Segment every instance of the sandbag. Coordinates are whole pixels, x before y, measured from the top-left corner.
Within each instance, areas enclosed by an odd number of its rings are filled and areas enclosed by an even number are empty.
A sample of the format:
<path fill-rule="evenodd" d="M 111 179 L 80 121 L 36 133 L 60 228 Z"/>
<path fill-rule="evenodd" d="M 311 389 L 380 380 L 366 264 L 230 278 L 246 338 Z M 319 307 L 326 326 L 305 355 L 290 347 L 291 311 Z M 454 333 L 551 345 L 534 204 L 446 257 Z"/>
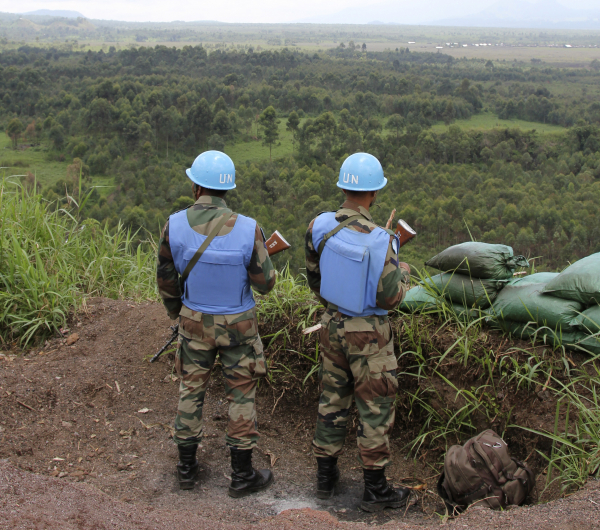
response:
<path fill-rule="evenodd" d="M 482 316 L 482 310 L 475 308 L 468 308 L 461 304 L 457 304 L 453 303 L 451 306 L 454 312 L 459 319 L 469 321 L 478 318 Z"/>
<path fill-rule="evenodd" d="M 425 265 L 444 272 L 456 272 L 462 274 L 469 275 L 473 278 L 502 280 L 511 279 L 517 267 L 529 267 L 528 261 L 522 256 L 513 256 L 513 250 L 510 246 L 477 242 L 467 242 L 449 247 L 426 262 Z"/>
<path fill-rule="evenodd" d="M 507 285 L 518 285 L 522 286 L 528 284 L 545 284 L 557 277 L 560 273 L 544 272 L 536 273 L 518 278 L 515 278 L 509 281 Z"/>
<path fill-rule="evenodd" d="M 543 294 L 544 284 L 528 284 L 521 286 L 517 285 L 506 286 L 497 297 L 490 312 L 496 319 L 525 323 L 532 321 L 541 326 L 547 326 L 553 330 L 560 329 L 567 332 L 572 330 L 571 322 L 584 307 L 576 301 L 566 300 Z"/>
<path fill-rule="evenodd" d="M 535 323 L 529 323 L 513 322 L 505 320 L 499 320 L 494 323 L 503 331 L 518 339 L 528 340 L 535 339 L 536 343 L 545 344 L 553 348 L 557 348 L 561 345 L 570 350 L 590 353 L 595 355 L 600 354 L 600 338 L 593 335 L 593 337 L 582 331 L 575 330 L 568 332 L 560 331 L 556 332 L 547 328 L 538 328 Z"/>
<path fill-rule="evenodd" d="M 469 308 L 476 307 L 482 309 L 489 307 L 496 297 L 499 289 L 503 288 L 503 282 L 492 280 L 473 278 L 465 275 L 448 273 L 444 273 L 427 278 L 425 282 L 432 286 L 439 294 L 448 300 L 456 304 L 460 304 Z"/>
<path fill-rule="evenodd" d="M 587 305 L 594 304 L 600 304 L 600 253 L 596 253 L 581 259 L 568 267 L 555 278 L 546 285 L 544 292 L 548 293 L 556 297 L 576 301 Z"/>
<path fill-rule="evenodd" d="M 404 312 L 415 312 L 426 308 L 435 307 L 438 303 L 438 299 L 434 296 L 423 286 L 419 285 L 411 288 L 406 294 L 405 297 L 400 305 L 400 310 Z"/>
<path fill-rule="evenodd" d="M 576 329 L 594 334 L 600 332 L 600 305 L 596 305 L 589 308 L 576 317 L 571 321 L 571 325 Z"/>

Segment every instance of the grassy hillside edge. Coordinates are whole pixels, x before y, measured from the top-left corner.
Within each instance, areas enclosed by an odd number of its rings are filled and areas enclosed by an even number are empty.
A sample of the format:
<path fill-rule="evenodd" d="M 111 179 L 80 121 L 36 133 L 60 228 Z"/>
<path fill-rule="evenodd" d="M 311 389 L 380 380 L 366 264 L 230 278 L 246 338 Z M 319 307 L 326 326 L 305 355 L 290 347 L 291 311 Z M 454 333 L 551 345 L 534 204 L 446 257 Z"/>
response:
<path fill-rule="evenodd" d="M 544 479 L 537 500 L 547 500 L 581 487 L 591 475 L 597 476 L 600 465 L 600 404 L 597 397 L 600 384 L 600 366 L 596 358 L 521 341 L 511 341 L 485 328 L 483 317 L 464 321 L 443 306 L 439 311 L 425 314 L 393 316 L 401 389 L 398 396 L 396 435 L 406 442 L 406 454 L 423 459 L 437 470 L 447 447 L 487 428 L 493 428 L 506 439 L 515 455 L 529 462 Z M 19 345 L 35 345 L 67 324 L 69 315 L 83 305 L 88 296 L 157 300 L 154 277 L 155 244 L 139 233 L 132 233 L 120 228 L 113 233 L 94 220 L 79 221 L 79 211 L 87 197 L 68 197 L 69 208 L 58 208 L 14 179 L 4 179 L 0 186 L 0 334 L 3 351 Z M 304 282 L 284 268 L 273 292 L 257 300 L 262 334 L 268 356 L 269 374 L 265 386 L 302 395 L 307 387 L 316 383 L 319 358 L 318 344 L 314 335 L 305 336 L 299 331 L 318 320 L 319 306 Z"/>

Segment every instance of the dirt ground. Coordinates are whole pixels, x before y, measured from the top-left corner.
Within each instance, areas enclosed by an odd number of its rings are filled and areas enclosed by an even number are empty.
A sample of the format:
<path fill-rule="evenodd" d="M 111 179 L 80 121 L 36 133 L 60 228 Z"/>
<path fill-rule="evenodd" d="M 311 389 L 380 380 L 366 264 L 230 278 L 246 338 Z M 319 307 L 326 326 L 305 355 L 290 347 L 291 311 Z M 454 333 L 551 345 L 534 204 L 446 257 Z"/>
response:
<path fill-rule="evenodd" d="M 346 453 L 339 459 L 343 478 L 340 493 L 330 501 L 318 501 L 314 496 L 315 461 L 309 453 L 318 397 L 315 387 L 302 394 L 286 393 L 263 384 L 257 399 L 261 436 L 260 449 L 255 452 L 255 466 L 273 468 L 276 483 L 265 493 L 237 500 L 227 497 L 229 458 L 224 442 L 227 413 L 219 370 L 213 377 L 205 405 L 206 435 L 199 453 L 202 478 L 194 491 L 179 491 L 175 478 L 176 449 L 169 436 L 177 404 L 178 381 L 167 355 L 154 365 L 146 361 L 169 336 L 169 321 L 161 304 L 95 299 L 74 319 L 64 339 L 53 339 L 24 356 L 0 355 L 0 529 L 44 529 L 165 528 L 179 523 L 204 528 L 254 527 L 269 528 L 324 528 L 381 524 L 399 528 L 431 528 L 440 526 L 444 507 L 434 494 L 437 475 L 427 464 L 405 458 L 404 441 L 396 435 L 392 445 L 394 463 L 387 474 L 396 483 L 409 476 L 427 481 L 429 494 L 414 495 L 408 510 L 366 514 L 357 509 L 362 491 L 362 475 L 355 458 L 355 429 L 348 436 Z M 600 527 L 600 487 L 594 482 L 573 496 L 547 504 L 495 513 L 477 508 L 448 524 L 471 528 L 515 527 L 577 529 Z"/>

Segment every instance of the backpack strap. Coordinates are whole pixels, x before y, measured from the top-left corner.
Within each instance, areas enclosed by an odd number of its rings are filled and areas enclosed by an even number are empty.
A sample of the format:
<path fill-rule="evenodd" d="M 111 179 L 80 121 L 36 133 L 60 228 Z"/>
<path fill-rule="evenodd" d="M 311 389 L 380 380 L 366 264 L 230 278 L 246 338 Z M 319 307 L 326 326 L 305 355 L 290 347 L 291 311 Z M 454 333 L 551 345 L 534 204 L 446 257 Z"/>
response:
<path fill-rule="evenodd" d="M 222 216 L 215 228 L 211 231 L 202 244 L 198 249 L 190 261 L 181 275 L 181 283 L 185 282 L 190 273 L 212 241 L 217 235 L 222 228 L 233 215 L 232 211 L 228 210 Z"/>
<path fill-rule="evenodd" d="M 343 228 L 349 224 L 354 220 L 360 217 L 365 217 L 361 214 L 357 214 L 348 217 L 348 218 L 341 222 L 332 230 L 326 234 L 324 236 L 319 246 L 317 251 L 320 257 L 322 253 L 326 242 L 330 238 L 336 234 Z"/>
<path fill-rule="evenodd" d="M 482 459 L 485 462 L 486 466 L 492 474 L 499 485 L 503 484 L 508 480 L 504 475 L 504 465 L 502 461 L 493 449 L 487 450 L 478 441 L 474 441 L 472 445 L 474 450 Z"/>

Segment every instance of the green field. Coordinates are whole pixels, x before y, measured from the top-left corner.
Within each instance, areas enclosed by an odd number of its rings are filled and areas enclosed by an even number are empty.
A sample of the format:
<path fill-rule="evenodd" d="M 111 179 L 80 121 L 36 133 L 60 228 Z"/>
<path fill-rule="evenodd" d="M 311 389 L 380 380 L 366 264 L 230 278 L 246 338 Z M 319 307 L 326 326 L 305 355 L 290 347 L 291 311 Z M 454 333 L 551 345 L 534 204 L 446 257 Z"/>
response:
<path fill-rule="evenodd" d="M 4 132 L 0 132 L 0 165 L 7 168 L 7 175 L 26 175 L 31 172 L 44 187 L 66 176 L 67 167 L 71 161 L 67 159 L 63 162 L 47 159 L 48 151 L 48 145 L 44 142 L 37 146 L 25 148 L 21 146 L 16 150 L 12 150 L 10 138 Z"/>
<path fill-rule="evenodd" d="M 253 140 L 246 142 L 228 143 L 225 147 L 225 152 L 231 157 L 235 164 L 241 164 L 247 161 L 252 162 L 257 162 L 269 159 L 269 147 L 263 145 L 261 138 L 257 140 Z M 287 117 L 283 118 L 279 117 L 279 142 L 272 147 L 272 159 L 281 158 L 292 155 L 292 133 L 286 130 L 286 125 Z M 300 123 L 302 126 L 303 119 Z"/>
<path fill-rule="evenodd" d="M 457 120 L 451 125 L 457 125 L 464 130 L 472 130 L 476 129 L 487 130 L 495 128 L 519 128 L 525 130 L 535 130 L 540 133 L 545 134 L 556 134 L 565 132 L 565 127 L 553 125 L 514 119 L 516 120 L 508 120 L 500 119 L 495 115 L 491 113 L 484 113 L 475 115 L 471 118 L 466 120 Z M 438 133 L 443 133 L 448 131 L 449 125 L 442 123 L 432 126 L 431 131 Z"/>

